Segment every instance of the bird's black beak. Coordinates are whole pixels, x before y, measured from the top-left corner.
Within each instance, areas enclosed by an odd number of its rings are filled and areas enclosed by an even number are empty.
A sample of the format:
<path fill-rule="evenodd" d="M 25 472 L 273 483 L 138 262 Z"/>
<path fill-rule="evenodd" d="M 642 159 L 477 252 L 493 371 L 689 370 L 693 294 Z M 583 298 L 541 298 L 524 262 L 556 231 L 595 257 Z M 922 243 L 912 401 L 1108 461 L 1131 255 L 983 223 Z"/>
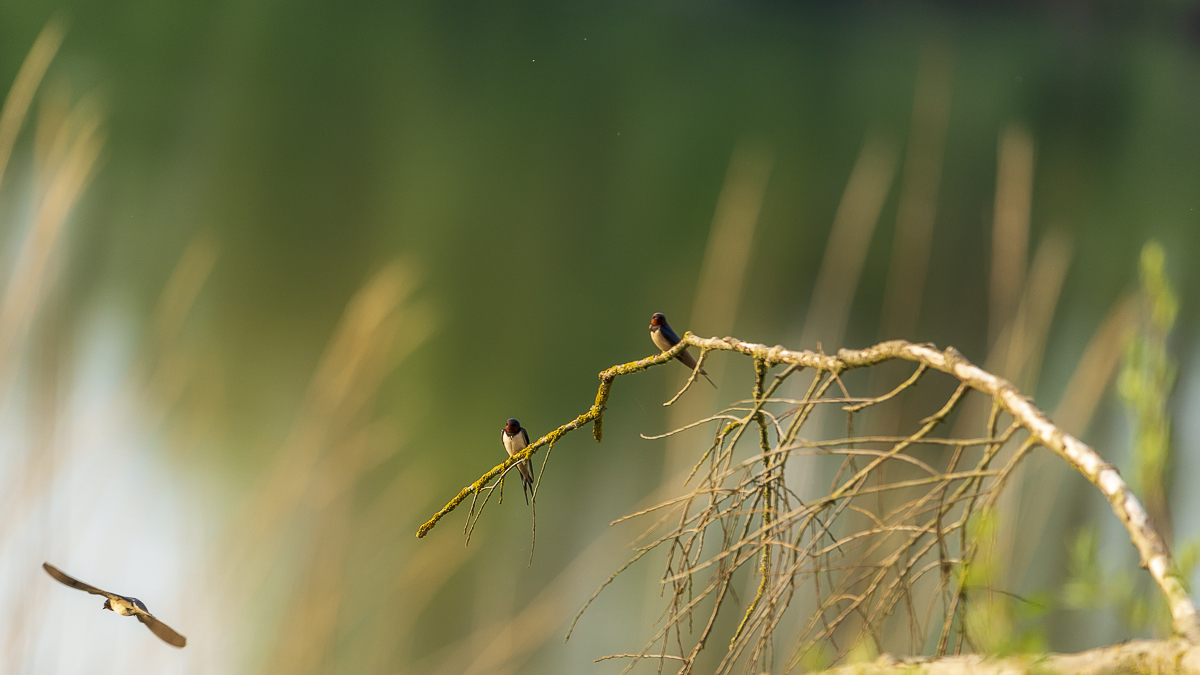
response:
<path fill-rule="evenodd" d="M 103 609 L 113 611 L 111 605 L 111 601 L 107 599 L 106 600 L 103 606 Z"/>

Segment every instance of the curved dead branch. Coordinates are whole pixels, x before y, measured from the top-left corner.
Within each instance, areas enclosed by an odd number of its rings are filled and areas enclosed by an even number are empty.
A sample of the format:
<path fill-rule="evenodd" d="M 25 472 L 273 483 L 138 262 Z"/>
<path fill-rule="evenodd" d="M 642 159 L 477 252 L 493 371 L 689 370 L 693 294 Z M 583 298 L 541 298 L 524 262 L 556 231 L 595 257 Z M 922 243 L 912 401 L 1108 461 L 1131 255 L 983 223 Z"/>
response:
<path fill-rule="evenodd" d="M 1038 444 L 1056 452 L 1107 497 L 1166 599 L 1176 633 L 1192 644 L 1200 644 L 1200 619 L 1174 569 L 1169 550 L 1120 474 L 1090 447 L 1060 429 L 1009 382 L 971 364 L 960 352 L 898 340 L 830 355 L 751 343 L 733 338 L 701 338 L 688 333 L 672 350 L 602 371 L 596 400 L 587 412 L 534 442 L 523 452 L 502 462 L 465 488 L 417 531 L 420 538 L 470 495 L 477 495 L 511 466 L 592 421 L 596 441 L 601 440 L 604 409 L 616 378 L 666 363 L 690 345 L 705 353 L 725 351 L 752 357 L 756 368 L 754 398 L 711 418 L 717 425 L 711 445 L 697 464 L 698 483 L 691 493 L 658 506 L 662 518 L 641 537 L 636 559 L 660 545 L 668 548 L 663 590 L 670 589 L 668 620 L 640 654 L 623 655 L 633 660 L 661 657 L 650 650 L 675 635 L 684 665 L 680 672 L 688 672 L 711 632 L 736 571 L 757 560 L 757 588 L 717 672 L 727 672 L 737 659 L 762 660 L 773 648 L 768 644 L 797 588 L 797 580 L 810 579 L 815 607 L 788 662 L 790 668 L 813 646 L 832 643 L 841 655 L 850 648 L 834 644 L 852 620 L 860 627 L 860 638 L 880 642 L 876 632 L 884 619 L 904 606 L 919 637 L 932 627 L 915 604 L 911 589 L 927 575 L 940 576 L 934 595 L 943 603 L 944 619 L 938 619 L 939 655 L 952 649 L 948 639 L 957 625 L 956 654 L 970 638 L 961 615 L 971 590 L 965 568 L 980 547 L 973 523 L 991 506 L 1014 467 Z M 927 371 L 939 371 L 959 380 L 959 390 L 912 435 L 904 437 L 854 437 L 853 420 L 858 411 L 890 400 L 915 383 Z M 787 459 L 828 447 L 844 458 L 827 496 L 805 504 L 785 485 Z M 871 399 L 850 397 L 840 374 L 894 360 L 917 363 L 917 370 L 891 393 Z M 994 401 L 986 432 L 981 438 L 945 439 L 931 434 L 954 411 L 967 390 L 978 391 Z M 849 424 L 847 438 L 813 442 L 798 438 L 799 431 L 836 383 Z M 943 447 L 944 468 L 922 467 L 926 479 L 883 482 L 884 466 L 920 447 Z M 785 414 L 765 409 L 782 380 L 808 368 L 815 373 L 804 398 Z M 710 607 L 693 647 L 684 649 L 681 630 L 703 601 Z M 751 426 L 757 430 L 759 454 L 744 461 L 733 461 L 734 445 Z M 706 534 L 720 537 L 719 553 L 703 553 Z M 883 494 L 906 494 L 918 496 L 884 506 Z M 1017 451 L 1003 450 L 1017 429 L 1024 437 Z M 765 378 L 771 367 L 789 366 L 767 387 Z M 711 580 L 694 586 L 694 574 L 710 569 Z M 999 425 L 1001 412 L 1013 418 L 1007 432 Z M 864 509 L 862 500 L 870 494 L 879 504 Z M 898 465 L 920 465 L 922 461 L 908 457 Z M 846 522 L 866 523 L 846 533 Z M 664 536 L 651 534 L 662 526 L 670 529 Z M 775 429 L 776 445 L 769 444 L 770 430 Z"/>
<path fill-rule="evenodd" d="M 1127 673 L 1157 673 L 1179 675 L 1200 675 L 1200 648 L 1184 640 L 1139 640 L 1073 654 L 1052 654 L 1024 655 L 1000 658 L 972 654 L 934 659 L 897 659 L 886 655 L 872 662 L 849 665 L 825 671 L 825 675 L 1022 675 L 1026 673 L 1044 675 L 1115 675 Z"/>

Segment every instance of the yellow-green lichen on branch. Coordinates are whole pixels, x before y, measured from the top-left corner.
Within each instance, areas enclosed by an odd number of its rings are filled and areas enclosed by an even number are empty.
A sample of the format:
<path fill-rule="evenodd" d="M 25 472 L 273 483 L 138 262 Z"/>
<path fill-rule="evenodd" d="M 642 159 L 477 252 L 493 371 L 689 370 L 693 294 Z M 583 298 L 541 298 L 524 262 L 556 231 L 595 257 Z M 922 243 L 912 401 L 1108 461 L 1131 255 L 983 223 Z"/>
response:
<path fill-rule="evenodd" d="M 464 488 L 460 492 L 418 529 L 417 537 L 422 538 L 435 526 L 441 518 L 452 511 L 470 496 L 485 488 L 491 480 L 501 475 L 518 462 L 531 459 L 539 448 L 556 443 L 564 435 L 593 421 L 593 434 L 597 442 L 602 441 L 602 418 L 613 382 L 619 376 L 635 373 L 671 360 L 688 346 L 688 339 L 694 337 L 687 332 L 683 339 L 669 350 L 653 356 L 609 368 L 599 374 L 600 383 L 595 403 L 587 412 L 543 436 L 515 455 L 511 456 L 488 471 L 470 485 Z"/>

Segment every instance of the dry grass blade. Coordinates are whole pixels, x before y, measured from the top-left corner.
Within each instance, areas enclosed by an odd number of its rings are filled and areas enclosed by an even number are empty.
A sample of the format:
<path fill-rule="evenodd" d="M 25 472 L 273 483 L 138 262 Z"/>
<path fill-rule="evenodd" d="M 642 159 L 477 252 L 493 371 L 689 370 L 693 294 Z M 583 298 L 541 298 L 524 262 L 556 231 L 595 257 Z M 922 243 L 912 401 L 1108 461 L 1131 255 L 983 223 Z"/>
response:
<path fill-rule="evenodd" d="M 55 251 L 68 217 L 91 176 L 103 144 L 99 117 L 90 101 L 81 101 L 53 135 L 65 149 L 60 161 L 46 167 L 43 175 L 39 177 L 43 190 L 36 208 L 32 226 L 22 245 L 13 274 L 0 299 L 0 391 L 5 387 L 14 367 L 14 360 L 31 325 L 40 300 L 48 291 L 53 281 L 52 255 Z"/>
<path fill-rule="evenodd" d="M 1015 125 L 1003 130 L 998 143 L 998 161 L 993 236 L 989 307 L 989 344 L 995 341 L 1003 327 L 1008 324 L 1015 312 L 1024 282 L 1028 247 L 1034 164 L 1034 143 L 1028 131 Z"/>
<path fill-rule="evenodd" d="M 889 268 L 881 321 L 881 334 L 891 337 L 912 337 L 916 329 L 931 250 L 943 159 L 946 130 L 948 126 L 953 68 L 953 56 L 946 48 L 931 46 L 922 51 L 918 73 L 908 147 L 906 153 L 896 221 L 896 233 Z"/>
<path fill-rule="evenodd" d="M 10 89 L 0 113 L 0 183 L 1 185 L 15 143 L 35 94 L 65 35 L 65 26 L 60 17 L 50 21 L 36 40 L 21 67 Z"/>
<path fill-rule="evenodd" d="M 744 140 L 735 148 L 718 201 L 697 287 L 696 299 L 691 318 L 692 323 L 708 326 L 721 334 L 731 330 L 752 248 L 753 238 L 773 164 L 773 155 L 769 150 Z"/>
<path fill-rule="evenodd" d="M 841 344 L 853 300 L 874 231 L 894 177 L 897 151 L 892 141 L 872 135 L 867 138 L 852 170 L 837 211 L 818 273 L 804 326 L 803 345 L 826 344 Z"/>
<path fill-rule="evenodd" d="M 395 453 L 399 442 L 389 422 L 372 420 L 375 397 L 389 371 L 423 340 L 430 328 L 420 309 L 408 301 L 416 280 L 410 268 L 397 260 L 375 273 L 349 302 L 311 380 L 290 434 L 244 505 L 235 515 L 219 566 L 227 576 L 220 581 L 231 603 L 244 602 L 261 588 L 268 574 L 286 569 L 298 591 L 279 635 L 262 636 L 274 640 L 274 649 L 267 654 L 272 672 L 323 672 L 329 665 L 345 616 L 341 609 L 357 578 L 347 570 L 361 564 L 354 551 L 361 549 L 391 551 L 388 541 L 363 541 L 359 528 L 377 519 L 361 517 L 352 497 L 362 476 Z M 297 545 L 304 555 L 284 555 Z M 364 654 L 361 658 L 383 660 L 388 656 Z"/>
<path fill-rule="evenodd" d="M 28 336 L 42 314 L 57 277 L 54 254 L 70 213 L 86 186 L 102 144 L 99 129 L 99 118 L 94 108 L 86 102 L 81 102 L 67 115 L 41 117 L 38 122 L 37 135 L 53 139 L 62 149 L 55 161 L 42 163 L 36 178 L 45 189 L 35 207 L 32 227 L 20 249 L 13 273 L 0 298 L 0 399 L 7 395 L 9 383 L 24 352 Z M 42 452 L 27 454 L 28 468 L 20 474 L 31 478 L 20 490 L 9 490 L 0 508 L 0 525 L 9 526 L 22 506 L 32 500 L 53 477 L 55 469 L 42 465 L 47 459 Z M 62 27 L 56 21 L 46 28 L 27 58 L 14 87 L 35 87 L 62 38 Z M 6 102 L 5 112 L 0 114 L 0 127 L 11 122 L 14 135 L 19 128 L 21 120 L 8 117 L 10 110 L 20 109 L 22 116 L 28 104 L 13 91 Z M 35 342 L 43 351 L 49 346 Z"/>

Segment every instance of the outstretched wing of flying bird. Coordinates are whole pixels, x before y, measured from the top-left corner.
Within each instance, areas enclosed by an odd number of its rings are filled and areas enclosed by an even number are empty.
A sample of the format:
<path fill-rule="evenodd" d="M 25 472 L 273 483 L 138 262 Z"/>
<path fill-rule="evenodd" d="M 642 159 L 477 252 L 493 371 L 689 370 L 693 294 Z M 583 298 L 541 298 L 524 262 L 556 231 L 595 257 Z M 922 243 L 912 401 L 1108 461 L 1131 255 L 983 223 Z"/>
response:
<path fill-rule="evenodd" d="M 80 581 L 66 574 L 54 566 L 48 563 L 43 563 L 43 567 L 48 574 L 61 583 L 70 587 L 95 595 L 99 595 L 111 599 L 116 599 L 124 597 L 100 589 Z"/>
<path fill-rule="evenodd" d="M 139 608 L 137 615 L 137 619 L 145 625 L 157 636 L 165 642 L 175 647 L 181 648 L 185 647 L 187 642 L 186 638 L 152 615 Z"/>

